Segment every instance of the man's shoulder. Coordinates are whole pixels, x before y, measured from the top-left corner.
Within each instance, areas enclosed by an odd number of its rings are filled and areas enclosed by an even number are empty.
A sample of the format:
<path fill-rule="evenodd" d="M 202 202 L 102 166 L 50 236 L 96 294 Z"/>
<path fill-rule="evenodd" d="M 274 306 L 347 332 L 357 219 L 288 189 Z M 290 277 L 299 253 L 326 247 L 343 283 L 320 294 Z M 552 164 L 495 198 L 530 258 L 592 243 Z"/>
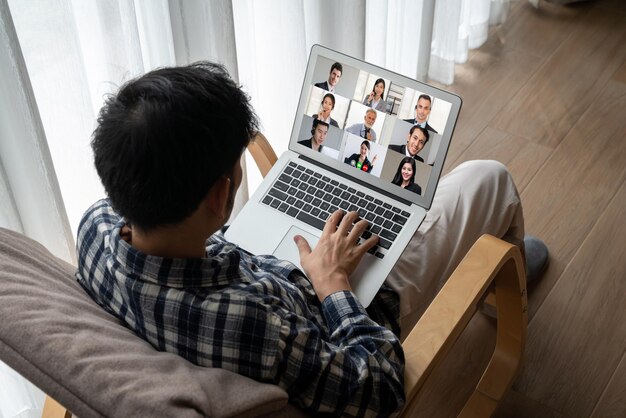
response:
<path fill-rule="evenodd" d="M 399 152 L 403 152 L 402 149 L 405 146 L 403 145 L 397 144 L 393 144 L 388 146 L 389 149 Z"/>
<path fill-rule="evenodd" d="M 108 198 L 104 198 L 97 201 L 88 208 L 84 213 L 80 221 L 78 229 L 79 235 L 81 230 L 95 226 L 101 227 L 103 226 L 112 226 L 116 224 L 120 221 L 121 217 L 113 208 Z"/>
<path fill-rule="evenodd" d="M 328 90 L 328 85 L 326 81 L 323 82 L 315 83 L 314 86 L 317 87 Z"/>
<path fill-rule="evenodd" d="M 120 215 L 118 215 L 112 207 L 109 200 L 105 198 L 96 202 L 87 209 L 83 215 L 79 224 L 77 238 L 77 246 L 79 250 L 79 263 L 81 256 L 80 251 L 83 247 L 92 245 L 97 240 L 110 232 L 121 219 Z"/>

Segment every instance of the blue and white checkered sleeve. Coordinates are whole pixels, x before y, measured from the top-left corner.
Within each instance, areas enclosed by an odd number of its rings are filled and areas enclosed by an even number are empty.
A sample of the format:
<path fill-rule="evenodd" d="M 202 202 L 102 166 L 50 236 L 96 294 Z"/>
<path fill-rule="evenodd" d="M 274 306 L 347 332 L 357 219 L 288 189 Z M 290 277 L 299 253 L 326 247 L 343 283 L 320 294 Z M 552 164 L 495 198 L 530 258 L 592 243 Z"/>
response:
<path fill-rule="evenodd" d="M 279 383 L 289 394 L 291 399 L 305 409 L 317 412 L 329 412 L 346 416 L 387 416 L 399 411 L 405 400 L 403 383 L 404 357 L 400 342 L 392 332 L 371 320 L 352 292 L 343 291 L 332 294 L 322 302 L 322 310 L 331 334 L 327 336 L 313 324 L 294 314 L 284 319 L 281 334 L 280 348 L 283 356 L 279 366 Z"/>

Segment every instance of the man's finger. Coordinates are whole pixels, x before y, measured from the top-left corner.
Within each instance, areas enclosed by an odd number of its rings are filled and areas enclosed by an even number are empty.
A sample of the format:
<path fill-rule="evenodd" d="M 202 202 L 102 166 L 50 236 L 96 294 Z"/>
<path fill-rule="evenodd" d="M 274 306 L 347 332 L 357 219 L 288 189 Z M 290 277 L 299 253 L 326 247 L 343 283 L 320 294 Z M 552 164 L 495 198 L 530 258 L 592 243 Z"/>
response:
<path fill-rule="evenodd" d="M 304 237 L 303 237 L 299 235 L 295 235 L 294 238 L 294 242 L 295 242 L 297 246 L 299 251 L 300 259 L 302 261 L 303 256 L 306 256 L 312 252 L 311 248 L 309 244 Z"/>
<path fill-rule="evenodd" d="M 360 256 L 364 255 L 367 252 L 372 248 L 376 246 L 379 240 L 379 239 L 378 235 L 372 235 L 358 246 L 357 245 L 357 250 L 361 253 Z"/>
<path fill-rule="evenodd" d="M 341 234 L 343 236 L 348 235 L 349 232 L 352 226 L 352 224 L 358 217 L 358 213 L 354 212 L 348 212 L 343 218 L 337 229 L 337 232 Z"/>
<path fill-rule="evenodd" d="M 363 219 L 362 219 L 357 222 L 354 225 L 352 229 L 349 234 L 351 239 L 357 240 L 362 234 L 366 229 L 369 224 L 369 222 Z"/>
<path fill-rule="evenodd" d="M 331 234 L 335 232 L 339 223 L 343 216 L 343 211 L 339 209 L 332 213 L 331 215 L 327 220 L 325 226 L 323 230 L 322 235 L 323 236 Z"/>

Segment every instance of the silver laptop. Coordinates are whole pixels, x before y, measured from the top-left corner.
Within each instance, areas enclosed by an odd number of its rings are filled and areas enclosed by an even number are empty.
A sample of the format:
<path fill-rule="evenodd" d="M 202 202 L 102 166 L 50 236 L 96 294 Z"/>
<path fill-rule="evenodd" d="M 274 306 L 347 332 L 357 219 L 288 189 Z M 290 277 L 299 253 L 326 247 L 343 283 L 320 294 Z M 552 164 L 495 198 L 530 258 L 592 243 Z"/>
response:
<path fill-rule="evenodd" d="M 312 247 L 316 245 L 327 217 L 337 209 L 356 212 L 371 223 L 365 235 L 376 234 L 381 238 L 378 246 L 365 256 L 350 279 L 353 290 L 362 304 L 368 306 L 421 223 L 431 205 L 461 106 L 461 98 L 450 93 L 315 44 L 311 51 L 289 144 L 289 150 L 282 155 L 227 231 L 226 238 L 252 254 L 271 254 L 300 266 L 299 253 L 293 238 L 297 234 L 304 236 Z M 428 140 L 418 153 L 413 153 L 426 135 L 422 129 L 414 129 L 416 118 L 421 119 L 427 114 L 427 124 L 423 128 L 428 134 Z M 369 93 L 384 91 L 379 101 Z M 340 64 L 341 72 L 338 78 L 336 62 Z"/>

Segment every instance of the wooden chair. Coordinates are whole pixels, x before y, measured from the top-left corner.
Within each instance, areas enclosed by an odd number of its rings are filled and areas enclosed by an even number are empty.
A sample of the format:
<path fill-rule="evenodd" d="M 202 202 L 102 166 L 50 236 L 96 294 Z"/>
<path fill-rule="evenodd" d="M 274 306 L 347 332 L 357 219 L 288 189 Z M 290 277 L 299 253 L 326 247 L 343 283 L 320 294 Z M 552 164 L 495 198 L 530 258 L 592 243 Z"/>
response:
<path fill-rule="evenodd" d="M 416 415 L 416 395 L 433 369 L 440 364 L 474 314 L 484 298 L 497 308 L 497 336 L 493 355 L 474 391 L 467 401 L 459 416 L 466 417 L 490 416 L 509 389 L 520 368 L 526 338 L 527 320 L 527 303 L 523 260 L 518 247 L 485 234 L 477 240 L 403 343 L 406 358 L 405 385 L 407 402 L 401 416 L 411 417 Z M 17 331 L 13 327 L 8 333 L 0 325 L 0 358 L 32 381 L 48 394 L 43 416 L 47 418 L 70 418 L 72 410 L 82 417 L 107 415 L 97 411 L 98 406 L 86 405 L 94 399 L 77 401 L 79 389 L 64 390 L 63 374 L 52 374 L 46 363 L 54 360 L 38 360 L 33 373 L 33 356 L 21 351 L 16 355 L 15 339 L 8 338 Z M 264 136 L 259 133 L 248 148 L 263 175 L 267 174 L 278 158 Z M 290 416 L 299 415 L 293 406 L 287 404 L 286 395 L 278 394 L 271 406 L 253 407 L 232 414 L 244 416 Z M 11 260 L 4 265 L 4 254 L 10 250 L 1 241 L 14 240 L 13 234 L 6 238 L 0 233 L 0 272 L 15 270 L 15 262 Z M 3 302 L 19 291 L 6 296 L 3 292 L 4 273 L 0 273 L 0 316 L 3 312 Z M 124 338 L 140 340 L 133 333 L 116 329 Z M 168 353 L 151 353 L 148 347 L 145 355 L 161 355 L 153 361 L 161 361 Z M 39 334 L 23 335 L 18 341 L 37 339 Z M 156 409 L 166 415 L 174 415 L 162 409 Z M 94 387 L 93 398 L 98 397 L 98 390 Z M 124 356 L 124 352 L 120 351 L 116 356 Z M 245 396 L 253 396 L 248 389 Z M 94 371 L 101 366 L 91 366 Z M 247 379 L 233 375 L 232 378 Z"/>

